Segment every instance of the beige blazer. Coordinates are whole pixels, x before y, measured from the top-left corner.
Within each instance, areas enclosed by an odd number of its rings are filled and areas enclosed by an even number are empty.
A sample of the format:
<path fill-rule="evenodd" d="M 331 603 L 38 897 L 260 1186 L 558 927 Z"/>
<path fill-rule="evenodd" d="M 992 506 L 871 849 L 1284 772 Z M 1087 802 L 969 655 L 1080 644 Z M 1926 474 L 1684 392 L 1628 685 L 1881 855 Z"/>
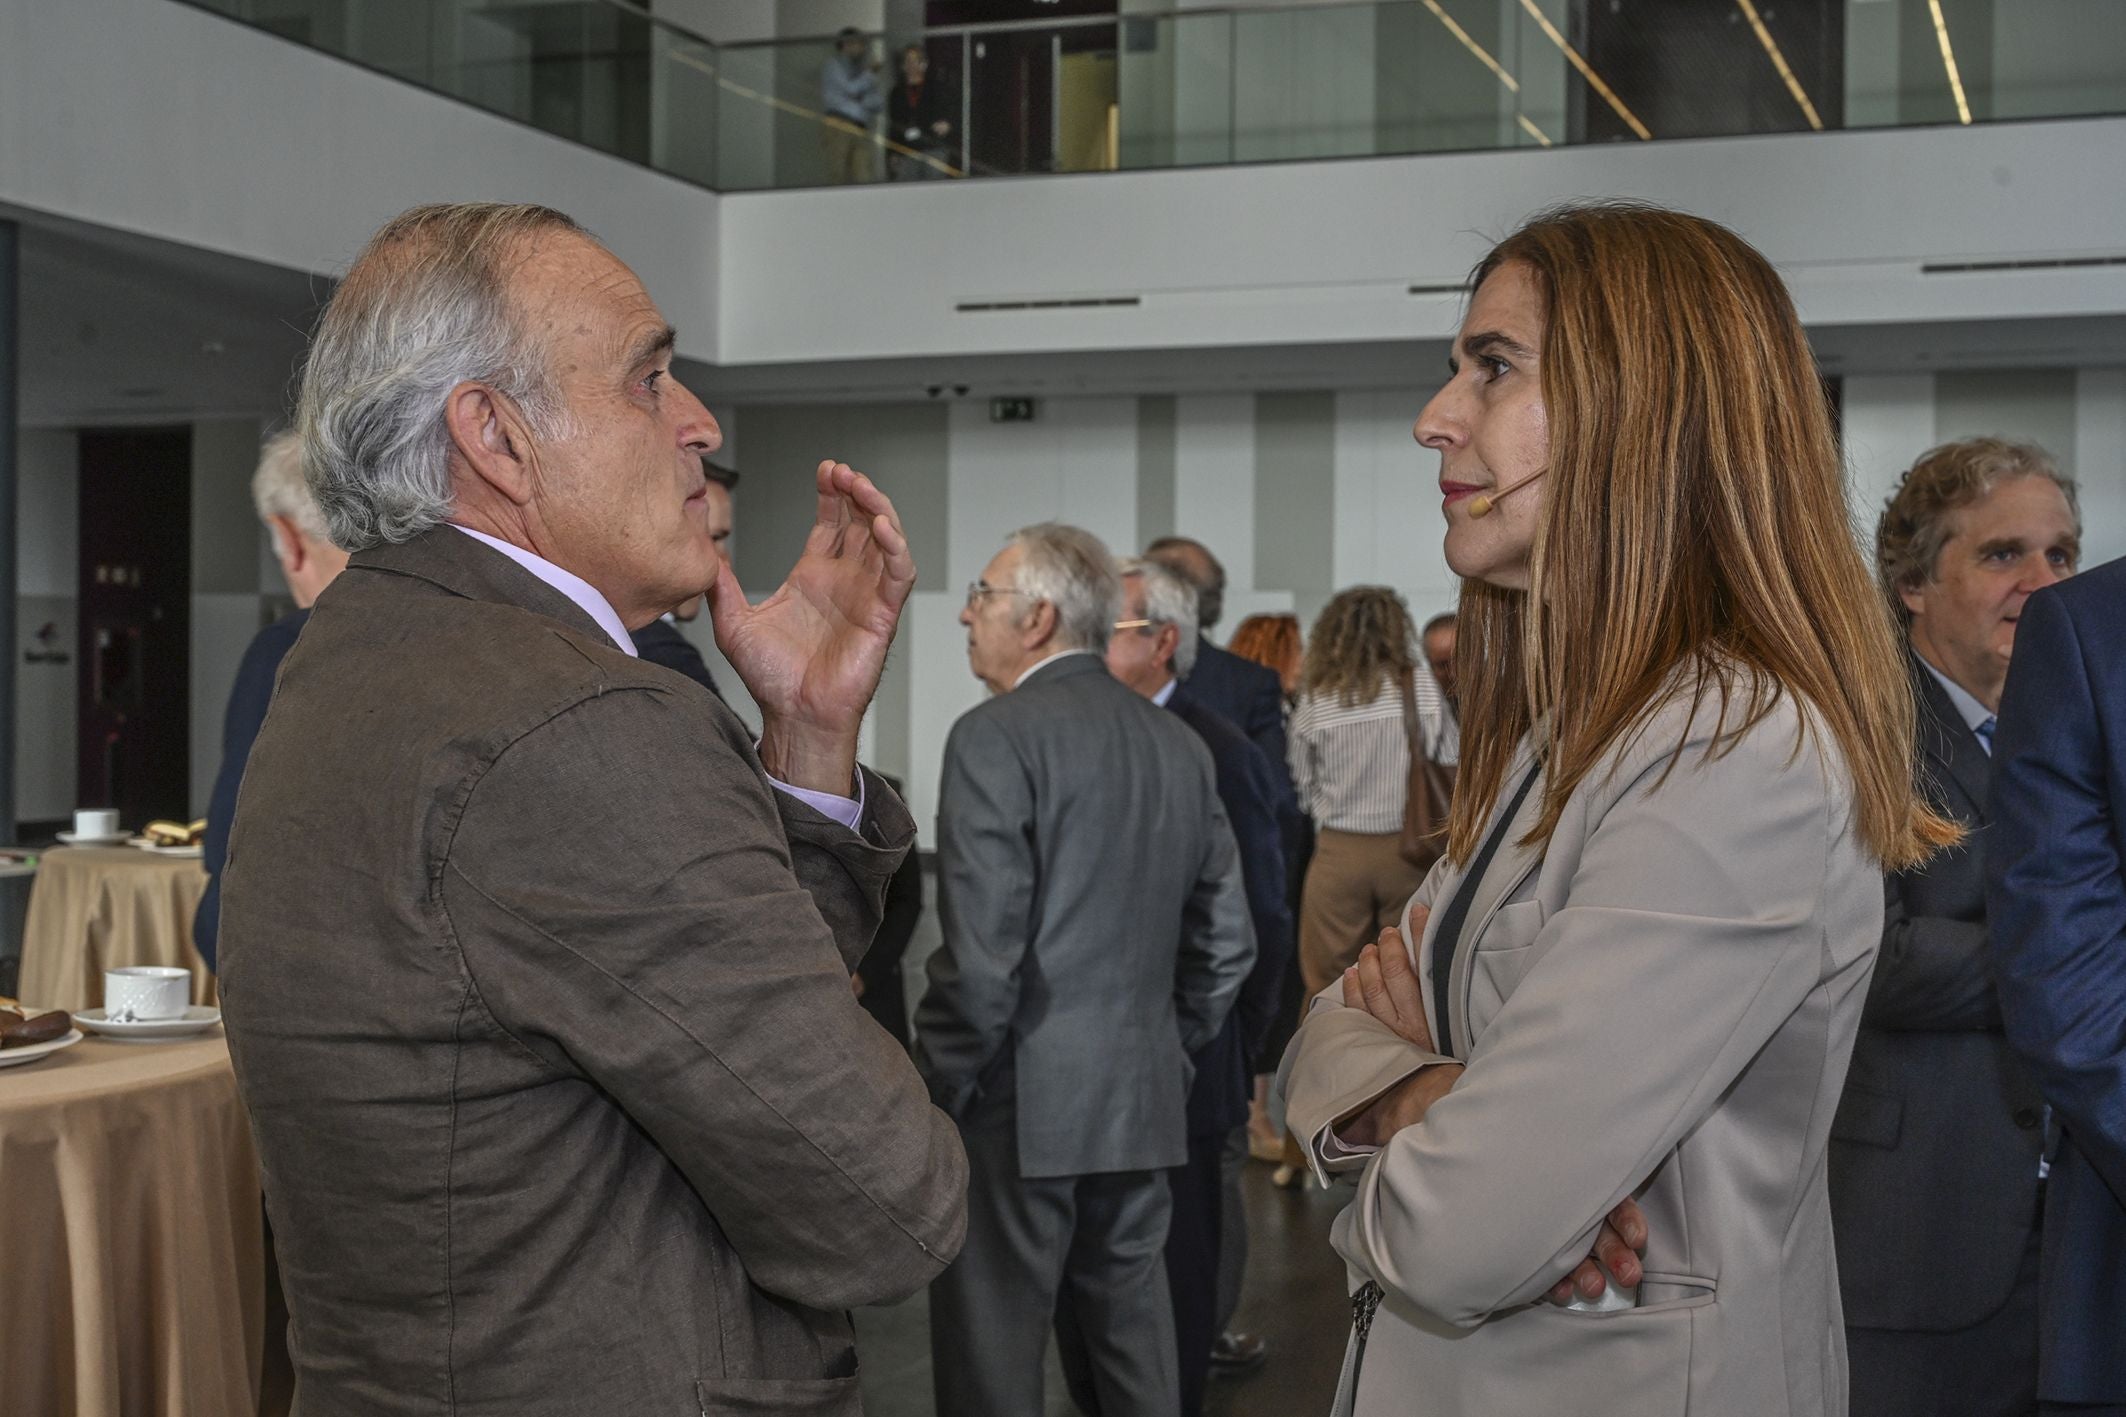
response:
<path fill-rule="evenodd" d="M 1281 1069 L 1291 1124 L 1321 1170 L 1356 1179 L 1356 1194 L 1332 1230 L 1355 1291 L 1369 1278 L 1385 1289 L 1356 1386 L 1357 1414 L 1489 1417 L 1564 1411 L 1636 1417 L 1771 1417 L 1846 1413 L 1846 1364 L 1825 1177 L 1826 1148 L 1883 923 L 1882 877 L 1856 838 L 1843 764 L 1784 698 L 1750 731 L 1714 739 L 1717 694 L 1693 716 L 1688 698 L 1674 700 L 1572 795 L 1546 847 L 1516 844 L 1539 814 L 1540 784 L 1478 887 L 1451 977 L 1454 1054 L 1468 1063 L 1455 1089 L 1381 1151 L 1331 1160 L 1327 1127 L 1439 1056 L 1419 1052 L 1330 990 L 1316 1000 Z M 1651 1231 L 1638 1307 L 1611 1313 L 1559 1310 L 1541 1297 L 1588 1254 L 1600 1219 L 1628 1194 L 1638 1197 Z M 1441 862 L 1412 902 L 1444 908 L 1461 880 L 1454 863 Z M 1432 929 L 1416 950 L 1429 1010 Z M 1525 743 L 1503 799 L 1530 761 Z"/>

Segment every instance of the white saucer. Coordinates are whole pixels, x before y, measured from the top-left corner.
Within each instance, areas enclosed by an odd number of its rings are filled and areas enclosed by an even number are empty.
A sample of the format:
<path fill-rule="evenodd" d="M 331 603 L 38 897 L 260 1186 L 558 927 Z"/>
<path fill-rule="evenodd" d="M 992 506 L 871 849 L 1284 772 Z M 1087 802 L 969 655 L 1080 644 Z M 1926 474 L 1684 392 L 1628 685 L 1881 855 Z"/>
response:
<path fill-rule="evenodd" d="M 70 1029 L 68 1033 L 60 1038 L 46 1043 L 0 1049 L 0 1069 L 31 1062 L 83 1041 L 84 1035 L 79 1029 Z"/>
<path fill-rule="evenodd" d="M 60 831 L 55 834 L 60 843 L 73 846 L 118 845 L 128 840 L 128 833 L 122 832 L 101 836 L 81 836 L 69 831 Z"/>
<path fill-rule="evenodd" d="M 73 1017 L 82 1028 L 106 1038 L 141 1040 L 173 1038 L 202 1033 L 220 1023 L 221 1015 L 218 1009 L 202 1005 L 191 1005 L 181 1017 L 127 1022 L 109 1021 L 104 1008 L 75 1011 Z"/>
<path fill-rule="evenodd" d="M 153 854 L 184 858 L 199 858 L 203 856 L 203 844 L 197 843 L 182 845 L 163 845 L 144 837 L 131 837 L 126 840 L 126 844 Z"/>

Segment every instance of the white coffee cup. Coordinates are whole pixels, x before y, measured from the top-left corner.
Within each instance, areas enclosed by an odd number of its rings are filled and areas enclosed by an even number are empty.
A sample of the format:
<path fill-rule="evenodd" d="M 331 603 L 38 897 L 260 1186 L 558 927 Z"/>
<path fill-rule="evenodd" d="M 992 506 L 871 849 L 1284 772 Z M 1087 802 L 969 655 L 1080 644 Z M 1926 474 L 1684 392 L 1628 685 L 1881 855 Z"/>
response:
<path fill-rule="evenodd" d="M 90 839 L 101 839 L 113 837 L 119 834 L 119 812 L 114 809 L 79 809 L 75 812 L 73 833 L 77 838 Z"/>
<path fill-rule="evenodd" d="M 191 973 L 183 968 L 161 966 L 136 966 L 106 970 L 104 976 L 104 1006 L 107 1018 L 127 1015 L 136 1020 L 174 1019 L 184 1015 L 189 1005 L 191 989 Z"/>

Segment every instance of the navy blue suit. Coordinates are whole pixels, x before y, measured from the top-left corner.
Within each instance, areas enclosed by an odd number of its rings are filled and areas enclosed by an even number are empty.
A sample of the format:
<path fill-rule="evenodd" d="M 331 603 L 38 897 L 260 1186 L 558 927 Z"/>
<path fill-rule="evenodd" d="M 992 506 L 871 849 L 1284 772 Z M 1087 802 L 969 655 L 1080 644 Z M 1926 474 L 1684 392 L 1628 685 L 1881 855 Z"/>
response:
<path fill-rule="evenodd" d="M 1206 743 L 1213 759 L 1217 792 L 1235 837 L 1257 948 L 1255 961 L 1217 1036 L 1192 1057 L 1196 1072 L 1187 1101 L 1188 1161 L 1168 1172 L 1173 1204 L 1164 1253 L 1180 1360 L 1181 1417 L 1194 1417 L 1201 1409 L 1211 1349 L 1219 1328 L 1218 1285 L 1225 1204 L 1221 1157 L 1228 1135 L 1248 1121 L 1254 1072 L 1276 1015 L 1282 984 L 1294 947 L 1294 929 L 1285 893 L 1283 844 L 1276 811 L 1278 774 L 1248 735 L 1179 685 L 1165 705 Z M 1056 1326 L 1063 1372 L 1078 1409 L 1092 1417 L 1100 1412 L 1082 1337 L 1065 1306 L 1060 1306 Z"/>
<path fill-rule="evenodd" d="M 295 644 L 310 611 L 301 608 L 259 630 L 244 654 L 225 712 L 222 757 L 210 799 L 201 858 L 209 881 L 194 916 L 193 942 L 210 970 L 216 968 L 221 879 L 238 791 L 251 748 L 266 717 L 281 661 Z"/>
<path fill-rule="evenodd" d="M 1166 706 L 1204 740 L 1213 758 L 1217 790 L 1236 839 L 1257 946 L 1256 959 L 1218 1036 L 1194 1058 L 1197 1070 L 1188 1100 L 1189 1161 L 1170 1175 L 1174 1201 L 1165 1254 L 1181 1360 L 1182 1417 L 1195 1417 L 1201 1408 L 1210 1355 L 1220 1324 L 1218 1285 L 1224 1226 L 1244 1223 L 1244 1215 L 1229 1215 L 1222 1158 L 1229 1135 L 1248 1121 L 1253 1079 L 1275 1017 L 1294 946 L 1294 929 L 1285 891 L 1284 848 L 1278 819 L 1279 783 L 1290 793 L 1289 780 L 1238 727 L 1207 706 L 1186 687 L 1177 687 Z M 1278 737 L 1283 737 L 1280 705 Z"/>
<path fill-rule="evenodd" d="M 661 618 L 631 632 L 630 636 L 641 659 L 671 669 L 700 684 L 721 700 L 723 696 L 701 653 L 675 624 Z"/>
<path fill-rule="evenodd" d="M 1296 795 L 1290 779 L 1282 684 L 1277 672 L 1205 641 L 1200 641 L 1196 659 L 1184 684 L 1190 696 L 1240 729 L 1263 753 L 1272 769 L 1277 791 L 1275 800 L 1280 816 L 1298 813 Z"/>
<path fill-rule="evenodd" d="M 2031 596 L 2022 612 L 1996 736 L 1986 887 L 2005 1030 L 2054 1110 L 2060 1133 L 2046 1190 L 2041 1277 L 2039 1397 L 2045 1403 L 2126 1405 L 2126 561 L 2121 559 Z"/>

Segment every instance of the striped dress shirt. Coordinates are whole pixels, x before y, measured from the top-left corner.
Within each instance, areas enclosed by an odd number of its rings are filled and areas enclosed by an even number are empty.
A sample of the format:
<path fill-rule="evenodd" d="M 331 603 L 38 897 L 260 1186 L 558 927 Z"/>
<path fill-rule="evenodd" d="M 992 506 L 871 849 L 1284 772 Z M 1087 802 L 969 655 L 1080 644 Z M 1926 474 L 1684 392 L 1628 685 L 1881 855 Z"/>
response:
<path fill-rule="evenodd" d="M 1410 763 L 1400 688 L 1386 678 L 1371 700 L 1347 706 L 1333 696 L 1302 695 L 1289 724 L 1289 761 L 1299 798 L 1319 828 L 1377 835 L 1401 830 Z M 1423 742 L 1432 759 L 1450 766 L 1458 761 L 1458 729 L 1429 670 L 1420 665 L 1415 672 L 1415 698 Z"/>

